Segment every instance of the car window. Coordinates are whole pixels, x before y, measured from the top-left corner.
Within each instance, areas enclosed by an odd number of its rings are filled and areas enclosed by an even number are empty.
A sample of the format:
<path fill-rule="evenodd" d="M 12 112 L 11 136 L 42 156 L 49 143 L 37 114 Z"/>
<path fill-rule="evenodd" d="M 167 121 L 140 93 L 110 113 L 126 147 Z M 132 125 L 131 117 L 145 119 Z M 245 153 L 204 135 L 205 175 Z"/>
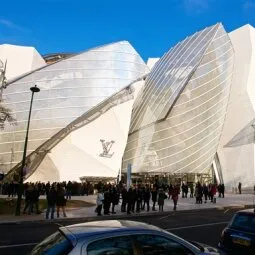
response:
<path fill-rule="evenodd" d="M 35 247 L 30 254 L 31 255 L 65 255 L 69 253 L 72 249 L 73 247 L 71 243 L 62 233 L 58 231 L 48 237 L 43 241 L 36 246 Z"/>
<path fill-rule="evenodd" d="M 255 233 L 255 217 L 254 215 L 244 214 L 237 214 L 233 219 L 230 225 L 235 228 L 245 231 L 247 231 Z"/>
<path fill-rule="evenodd" d="M 102 239 L 94 242 L 88 245 L 87 250 L 87 254 L 90 255 L 133 255 L 133 248 L 131 239 L 127 236 L 122 236 L 124 237 L 117 237 Z"/>
<path fill-rule="evenodd" d="M 141 248 L 143 252 L 143 255 L 192 255 L 195 254 L 182 245 L 177 242 L 167 238 L 161 236 L 153 235 L 136 235 L 134 237 L 137 243 Z"/>

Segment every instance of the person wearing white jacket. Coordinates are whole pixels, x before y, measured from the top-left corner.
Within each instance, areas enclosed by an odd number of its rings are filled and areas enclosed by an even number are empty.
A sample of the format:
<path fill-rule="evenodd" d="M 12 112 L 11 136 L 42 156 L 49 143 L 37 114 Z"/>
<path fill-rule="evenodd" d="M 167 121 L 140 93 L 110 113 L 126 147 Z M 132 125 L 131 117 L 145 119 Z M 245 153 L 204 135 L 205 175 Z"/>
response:
<path fill-rule="evenodd" d="M 103 190 L 99 190 L 99 193 L 98 191 L 96 202 L 97 206 L 96 211 L 98 216 L 99 216 L 103 215 L 101 213 L 104 199 L 104 195 L 102 191 Z"/>

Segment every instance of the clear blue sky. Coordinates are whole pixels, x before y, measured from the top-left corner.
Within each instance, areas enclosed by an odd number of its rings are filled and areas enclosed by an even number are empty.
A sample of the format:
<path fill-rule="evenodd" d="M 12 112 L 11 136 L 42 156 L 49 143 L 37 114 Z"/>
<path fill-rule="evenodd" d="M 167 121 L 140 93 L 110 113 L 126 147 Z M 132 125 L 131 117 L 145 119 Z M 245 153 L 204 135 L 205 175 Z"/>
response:
<path fill-rule="evenodd" d="M 0 44 L 5 43 L 34 46 L 42 54 L 57 52 L 79 52 L 100 45 L 121 40 L 128 40 L 146 61 L 148 57 L 159 57 L 173 45 L 187 36 L 207 26 L 213 25 L 217 22 L 222 22 L 227 31 L 231 31 L 239 27 L 248 23 L 255 26 L 255 0 L 141 0 L 23 0 L 7 0 L 1 1 L 0 20 Z"/>

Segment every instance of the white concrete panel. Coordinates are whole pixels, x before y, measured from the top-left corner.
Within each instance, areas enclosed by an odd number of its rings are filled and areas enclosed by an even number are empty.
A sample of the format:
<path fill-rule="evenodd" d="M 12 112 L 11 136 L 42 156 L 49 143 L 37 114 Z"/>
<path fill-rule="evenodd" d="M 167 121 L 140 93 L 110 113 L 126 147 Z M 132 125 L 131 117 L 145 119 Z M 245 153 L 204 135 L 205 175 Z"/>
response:
<path fill-rule="evenodd" d="M 119 170 L 121 167 L 122 158 L 126 143 L 132 108 L 133 100 L 132 100 L 111 109 L 89 124 L 73 132 L 60 142 L 56 147 L 52 149 L 48 156 L 51 159 L 59 174 L 59 178 L 57 181 L 71 180 L 78 181 L 80 177 L 86 176 L 107 177 L 117 177 Z M 104 139 L 106 141 L 114 141 L 112 148 L 109 152 L 109 154 L 114 153 L 111 158 L 99 157 L 103 150 L 100 139 Z M 45 173 L 44 179 L 51 178 L 53 177 L 46 173 L 55 169 L 45 168 L 46 164 L 41 164 L 32 176 L 27 180 L 35 180 L 39 177 L 38 173 Z M 52 181 L 50 179 L 46 181 Z"/>
<path fill-rule="evenodd" d="M 4 63 L 7 59 L 7 63 L 6 76 L 8 81 L 14 78 L 15 77 L 19 76 L 36 69 L 45 65 L 46 65 L 45 61 L 44 60 L 36 50 L 34 47 L 30 47 L 20 46 L 15 45 L 3 44 L 4 45 L 0 45 L 0 60 Z"/>
<path fill-rule="evenodd" d="M 252 131 L 247 130 L 247 125 L 250 125 L 255 116 L 254 106 L 255 108 L 255 72 L 255 57 L 254 53 L 255 47 L 255 29 L 249 25 L 246 25 L 234 31 L 229 34 L 235 53 L 235 59 L 233 76 L 231 89 L 227 112 L 221 137 L 218 153 L 222 169 L 225 186 L 229 189 L 237 187 L 238 183 L 241 182 L 244 188 L 253 186 L 255 184 L 254 171 L 254 143 L 247 138 Z"/>
<path fill-rule="evenodd" d="M 70 123 L 119 91 L 135 80 L 148 73 L 149 69 L 135 50 L 128 42 L 123 41 L 94 48 L 52 64 L 28 74 L 18 79 L 13 80 L 4 91 L 3 97 L 5 105 L 11 109 L 16 120 L 17 126 L 6 125 L 4 130 L 1 131 L 0 142 L 0 164 L 2 169 L 6 172 L 10 170 L 10 165 L 16 166 L 21 160 L 22 155 L 31 95 L 30 87 L 36 83 L 41 90 L 40 93 L 35 94 L 31 118 L 30 127 L 28 149 L 28 155 L 32 153 L 40 146 L 65 127 Z"/>
<path fill-rule="evenodd" d="M 160 58 L 149 58 L 147 61 L 147 65 L 151 70 L 153 68 L 156 63 L 157 63 Z"/>

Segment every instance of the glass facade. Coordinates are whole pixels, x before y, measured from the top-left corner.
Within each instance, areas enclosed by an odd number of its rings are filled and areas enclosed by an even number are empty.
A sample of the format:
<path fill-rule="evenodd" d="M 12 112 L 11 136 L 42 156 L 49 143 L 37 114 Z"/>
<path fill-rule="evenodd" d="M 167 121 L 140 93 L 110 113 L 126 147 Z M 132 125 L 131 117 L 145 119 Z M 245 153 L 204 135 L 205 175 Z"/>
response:
<path fill-rule="evenodd" d="M 0 158 L 1 170 L 8 171 L 21 161 L 24 145 L 24 141 L 31 95 L 30 88 L 36 84 L 41 89 L 40 93 L 35 94 L 31 119 L 28 146 L 28 155 L 34 151 L 40 146 L 73 121 L 97 105 L 125 87 L 138 78 L 149 72 L 149 68 L 145 64 L 141 58 L 128 42 L 124 41 L 95 48 L 47 66 L 25 75 L 9 84 L 3 95 L 5 105 L 11 109 L 17 121 L 15 126 L 7 124 L 0 137 Z"/>
<path fill-rule="evenodd" d="M 132 165 L 132 172 L 137 173 L 202 173 L 210 169 L 217 150 L 226 112 L 231 84 L 234 59 L 234 54 L 231 42 L 228 35 L 221 24 L 216 24 L 186 39 L 178 44 L 163 56 L 157 63 L 147 79 L 143 90 L 138 97 L 134 105 L 129 136 L 123 159 L 123 171 L 126 171 L 128 163 Z"/>

